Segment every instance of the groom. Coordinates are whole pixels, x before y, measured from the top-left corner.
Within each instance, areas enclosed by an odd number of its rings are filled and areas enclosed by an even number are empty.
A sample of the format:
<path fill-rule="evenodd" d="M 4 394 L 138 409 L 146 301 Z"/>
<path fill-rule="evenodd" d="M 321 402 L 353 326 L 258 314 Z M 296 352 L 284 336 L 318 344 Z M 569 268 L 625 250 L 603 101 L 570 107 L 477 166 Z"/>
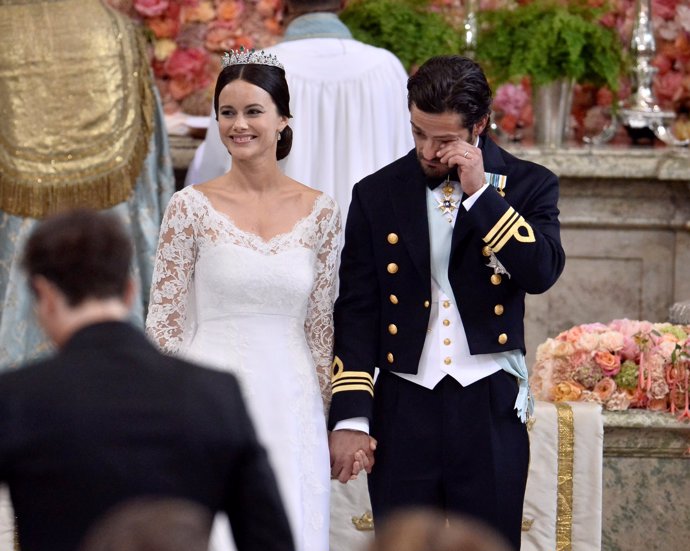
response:
<path fill-rule="evenodd" d="M 523 326 L 525 293 L 544 293 L 557 279 L 565 266 L 558 221 L 558 179 L 542 166 L 515 158 L 485 135 L 491 104 L 491 91 L 481 68 L 472 60 L 455 55 L 429 59 L 408 81 L 408 103 L 415 150 L 355 185 L 347 221 L 340 271 L 340 293 L 335 305 L 335 356 L 332 372 L 332 402 L 329 421 L 332 474 L 344 483 L 351 472 L 355 450 L 368 447 L 370 433 L 378 442 L 369 481 L 375 523 L 382 520 L 398 507 L 427 506 L 476 517 L 500 531 L 518 550 L 520 543 L 522 509 L 530 449 L 524 421 L 530 409 Z M 381 369 L 374 385 L 374 367 Z"/>
<path fill-rule="evenodd" d="M 85 210 L 62 213 L 41 223 L 27 241 L 23 261 L 35 298 L 38 321 L 60 350 L 53 358 L 0 375 L 0 483 L 9 484 L 21 551 L 74 551 L 90 525 L 115 505 L 138 496 L 188 499 L 211 510 L 227 512 L 238 551 L 294 551 L 290 529 L 264 449 L 258 442 L 234 376 L 206 369 L 160 354 L 138 329 L 125 322 L 135 293 L 130 271 L 132 248 L 130 239 L 116 216 Z"/>

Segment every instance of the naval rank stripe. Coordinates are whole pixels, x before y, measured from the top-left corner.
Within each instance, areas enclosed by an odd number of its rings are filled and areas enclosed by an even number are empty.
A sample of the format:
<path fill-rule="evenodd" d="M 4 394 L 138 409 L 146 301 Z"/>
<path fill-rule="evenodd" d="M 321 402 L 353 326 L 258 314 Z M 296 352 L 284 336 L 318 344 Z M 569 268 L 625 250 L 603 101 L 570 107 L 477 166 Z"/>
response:
<path fill-rule="evenodd" d="M 519 243 L 531 243 L 535 242 L 535 238 L 534 233 L 530 225 L 511 207 L 499 220 L 483 239 L 488 245 L 494 253 L 498 253 L 511 238 L 515 238 Z M 520 232 L 524 229 L 524 233 Z"/>

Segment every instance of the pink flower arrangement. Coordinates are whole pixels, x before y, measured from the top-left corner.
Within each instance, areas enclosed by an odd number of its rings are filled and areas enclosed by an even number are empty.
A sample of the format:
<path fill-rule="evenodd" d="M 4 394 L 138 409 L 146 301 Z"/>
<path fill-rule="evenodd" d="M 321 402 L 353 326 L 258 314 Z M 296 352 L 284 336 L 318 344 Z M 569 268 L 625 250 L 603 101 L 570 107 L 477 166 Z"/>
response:
<path fill-rule="evenodd" d="M 606 410 L 624 410 L 630 408 L 643 408 L 656 411 L 668 411 L 678 415 L 680 419 L 690 419 L 689 379 L 690 375 L 690 326 L 673 325 L 668 323 L 655 324 L 645 321 L 619 319 L 607 324 L 596 323 L 576 326 L 541 344 L 536 351 L 536 362 L 532 371 L 532 389 L 536 398 L 549 401 L 592 401 L 602 404 Z"/>
<path fill-rule="evenodd" d="M 242 46 L 246 48 L 263 48 L 274 44 L 282 32 L 282 0 L 107 0 L 112 6 L 128 15 L 143 26 L 150 40 L 151 64 L 166 113 L 181 111 L 194 115 L 207 115 L 211 102 L 212 89 L 221 66 L 220 57 L 225 51 Z"/>

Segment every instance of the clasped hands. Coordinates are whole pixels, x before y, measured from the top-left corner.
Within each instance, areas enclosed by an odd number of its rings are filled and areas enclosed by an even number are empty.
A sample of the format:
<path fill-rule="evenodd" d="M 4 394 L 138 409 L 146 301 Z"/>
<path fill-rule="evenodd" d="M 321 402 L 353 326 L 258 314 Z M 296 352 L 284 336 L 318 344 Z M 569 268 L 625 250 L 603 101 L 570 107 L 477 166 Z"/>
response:
<path fill-rule="evenodd" d="M 374 438 L 362 431 L 346 429 L 341 429 L 329 432 L 329 445 L 331 469 L 331 479 L 337 479 L 343 483 L 356 479 L 361 470 L 370 473 L 375 461 L 374 454 L 377 442 Z"/>

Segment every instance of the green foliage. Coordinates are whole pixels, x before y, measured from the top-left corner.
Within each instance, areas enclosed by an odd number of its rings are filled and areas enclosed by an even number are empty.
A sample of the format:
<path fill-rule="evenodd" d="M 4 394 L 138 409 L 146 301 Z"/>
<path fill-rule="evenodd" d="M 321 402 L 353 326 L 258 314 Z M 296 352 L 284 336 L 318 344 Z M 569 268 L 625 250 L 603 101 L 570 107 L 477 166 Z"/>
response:
<path fill-rule="evenodd" d="M 399 58 L 409 72 L 415 65 L 420 65 L 430 57 L 437 55 L 460 53 L 461 41 L 459 32 L 452 27 L 441 14 L 428 11 L 428 1 L 422 0 L 352 0 L 340 14 L 340 18 L 348 27 L 355 38 L 363 42 L 390 50 Z"/>
<path fill-rule="evenodd" d="M 534 85 L 546 84 L 562 78 L 571 78 L 580 83 L 590 83 L 598 86 L 606 85 L 614 91 L 618 89 L 618 81 L 623 68 L 623 56 L 620 38 L 615 30 L 604 27 L 596 21 L 602 12 L 571 1 L 566 5 L 547 0 L 537 1 L 511 9 L 480 12 L 478 16 L 480 24 L 476 57 L 495 85 L 529 76 Z"/>

